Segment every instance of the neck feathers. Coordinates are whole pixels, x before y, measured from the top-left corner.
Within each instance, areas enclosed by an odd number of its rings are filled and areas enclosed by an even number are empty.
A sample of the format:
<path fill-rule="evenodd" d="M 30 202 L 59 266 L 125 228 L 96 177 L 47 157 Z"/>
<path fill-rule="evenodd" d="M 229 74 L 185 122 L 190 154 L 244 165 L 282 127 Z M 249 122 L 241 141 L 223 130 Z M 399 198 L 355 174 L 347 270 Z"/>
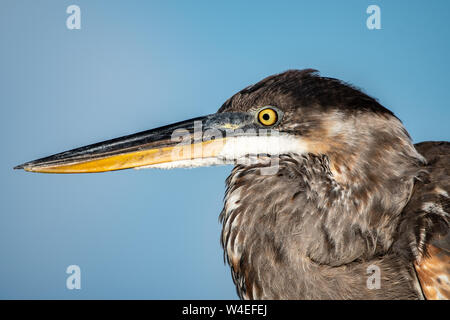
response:
<path fill-rule="evenodd" d="M 355 261 L 363 261 L 367 264 L 388 251 L 392 244 L 400 213 L 410 196 L 414 178 L 417 173 L 417 164 L 421 159 L 411 144 L 411 150 L 397 153 L 394 146 L 388 148 L 384 157 L 380 153 L 379 158 L 367 161 L 373 154 L 363 148 L 352 165 L 348 162 L 335 162 L 338 158 L 331 156 L 307 154 L 303 155 L 281 155 L 277 173 L 270 175 L 261 175 L 262 164 L 236 166 L 227 180 L 227 188 L 224 208 L 220 216 L 223 226 L 221 241 L 240 295 L 244 298 L 305 298 L 312 297 L 333 298 L 331 291 L 308 293 L 306 286 L 311 277 L 324 277 L 324 281 L 342 278 L 338 286 L 352 285 L 352 281 L 348 281 L 348 272 L 355 272 L 350 266 L 361 269 L 366 264 L 355 264 Z M 392 264 L 389 269 L 403 275 L 404 281 L 411 277 L 408 270 L 402 270 Z M 405 285 L 406 289 L 394 291 L 405 296 L 415 294 L 413 289 Z M 292 279 L 284 284 L 280 283 L 278 288 L 289 288 L 278 293 L 276 281 L 286 281 L 286 274 L 292 274 Z M 365 284 L 361 281 L 362 290 L 368 295 Z M 348 182 L 352 177 L 356 178 L 354 185 Z M 284 277 L 276 275 L 283 272 Z"/>

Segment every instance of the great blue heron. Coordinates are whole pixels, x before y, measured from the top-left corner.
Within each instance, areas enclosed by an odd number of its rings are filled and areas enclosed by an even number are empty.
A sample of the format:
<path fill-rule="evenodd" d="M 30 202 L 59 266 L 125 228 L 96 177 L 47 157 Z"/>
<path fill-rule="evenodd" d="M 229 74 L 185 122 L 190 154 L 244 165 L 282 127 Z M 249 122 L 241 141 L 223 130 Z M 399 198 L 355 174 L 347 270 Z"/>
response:
<path fill-rule="evenodd" d="M 450 298 L 450 238 L 449 233 L 450 193 L 450 142 L 426 142 L 414 145 L 400 120 L 375 100 L 357 89 L 336 79 L 319 76 L 316 70 L 289 71 L 268 77 L 234 95 L 214 114 L 83 147 L 22 164 L 16 168 L 34 172 L 65 173 L 97 172 L 147 166 L 168 168 L 200 166 L 231 163 L 235 165 L 228 179 L 224 207 L 220 217 L 223 227 L 221 241 L 240 297 L 246 299 L 429 299 Z M 378 271 L 379 286 L 368 286 L 368 270 Z"/>

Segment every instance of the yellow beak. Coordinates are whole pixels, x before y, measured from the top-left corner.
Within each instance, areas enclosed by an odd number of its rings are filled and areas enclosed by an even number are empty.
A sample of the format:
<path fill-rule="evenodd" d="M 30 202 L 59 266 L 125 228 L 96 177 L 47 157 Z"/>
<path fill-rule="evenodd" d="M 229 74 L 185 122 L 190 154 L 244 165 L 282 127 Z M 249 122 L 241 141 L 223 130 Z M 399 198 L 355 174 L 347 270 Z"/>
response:
<path fill-rule="evenodd" d="M 214 159 L 218 162 L 225 162 L 219 157 L 227 138 L 226 130 L 241 128 L 245 128 L 252 125 L 254 118 L 246 113 L 219 113 L 184 121 L 170 125 L 126 136 L 67 151 L 19 165 L 14 168 L 33 172 L 52 173 L 88 173 L 109 171 L 141 167 L 173 162 L 177 163 L 202 159 Z"/>

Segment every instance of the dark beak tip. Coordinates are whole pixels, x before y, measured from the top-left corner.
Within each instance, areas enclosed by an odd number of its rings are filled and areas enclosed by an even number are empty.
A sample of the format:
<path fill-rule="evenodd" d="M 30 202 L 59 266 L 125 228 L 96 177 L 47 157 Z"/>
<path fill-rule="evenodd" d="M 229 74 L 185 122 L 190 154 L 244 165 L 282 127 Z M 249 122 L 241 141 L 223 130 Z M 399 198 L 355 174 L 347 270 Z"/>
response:
<path fill-rule="evenodd" d="M 25 164 L 20 164 L 22 165 L 18 165 L 13 168 L 14 170 L 18 170 L 23 169 L 25 168 Z"/>

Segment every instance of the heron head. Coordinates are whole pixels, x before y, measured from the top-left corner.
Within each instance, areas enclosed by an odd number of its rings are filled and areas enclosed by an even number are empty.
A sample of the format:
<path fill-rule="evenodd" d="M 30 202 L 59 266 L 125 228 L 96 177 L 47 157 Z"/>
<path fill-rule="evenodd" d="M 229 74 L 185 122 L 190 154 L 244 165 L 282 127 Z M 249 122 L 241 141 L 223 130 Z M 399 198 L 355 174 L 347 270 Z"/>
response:
<path fill-rule="evenodd" d="M 315 70 L 294 70 L 271 76 L 238 92 L 223 104 L 217 113 L 71 150 L 22 164 L 16 168 L 35 172 L 58 173 L 84 173 L 148 167 L 170 168 L 242 163 L 247 164 L 264 161 L 273 166 L 278 155 L 285 154 L 301 155 L 310 153 L 329 156 L 332 173 L 343 183 L 371 158 L 371 163 L 381 163 L 386 154 L 400 152 L 411 155 L 415 151 L 406 132 L 401 123 L 391 112 L 380 105 L 377 101 L 358 90 L 336 79 L 320 77 Z"/>

